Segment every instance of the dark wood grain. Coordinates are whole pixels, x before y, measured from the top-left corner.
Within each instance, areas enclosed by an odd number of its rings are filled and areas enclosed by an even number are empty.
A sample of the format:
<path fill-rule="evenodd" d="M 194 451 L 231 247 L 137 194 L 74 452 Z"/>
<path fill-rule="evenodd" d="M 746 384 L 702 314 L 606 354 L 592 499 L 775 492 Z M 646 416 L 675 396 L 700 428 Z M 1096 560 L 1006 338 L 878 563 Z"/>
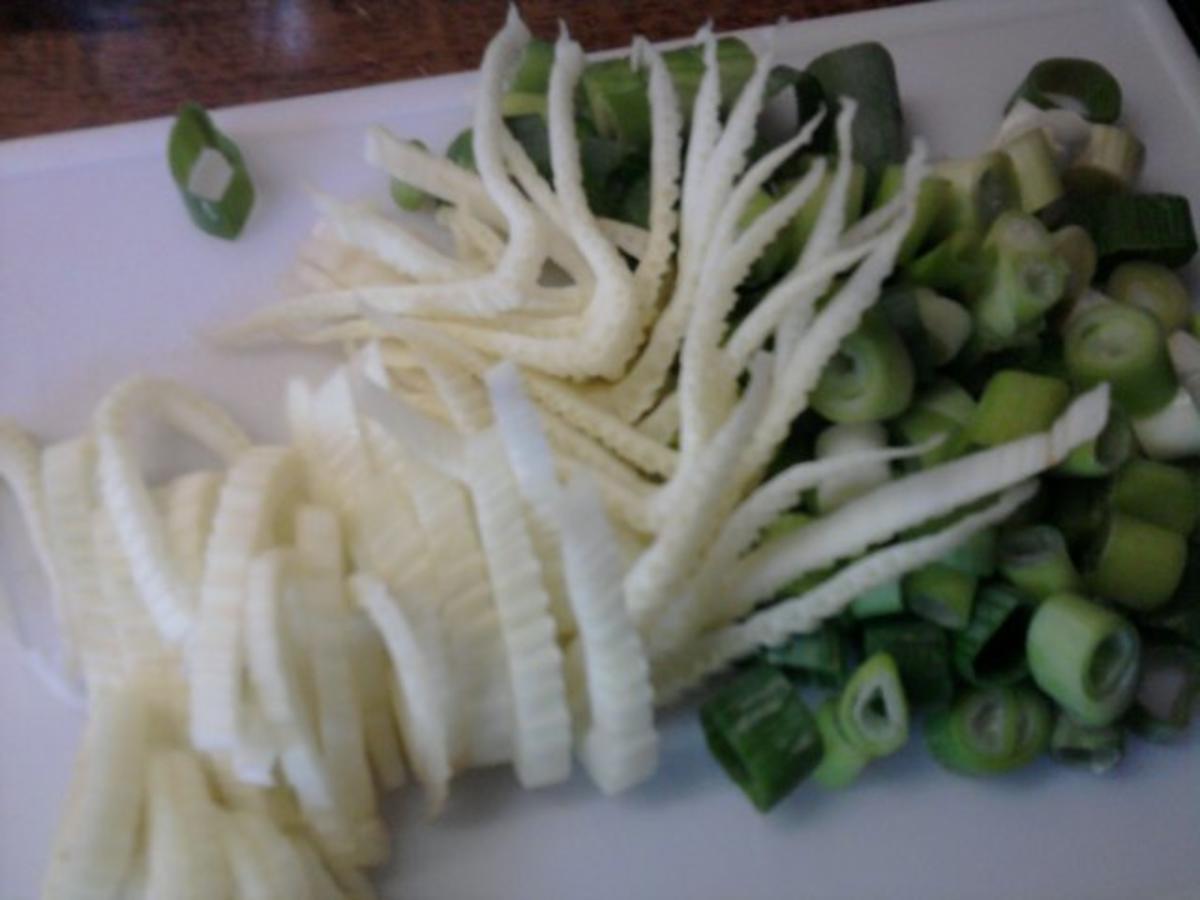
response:
<path fill-rule="evenodd" d="M 0 0 L 0 138 L 127 121 L 169 113 L 185 98 L 216 107 L 461 70 L 476 66 L 484 45 L 504 19 L 506 0 L 178 0 Z M 618 46 L 637 32 L 658 40 L 689 34 L 711 17 L 721 30 L 895 5 L 913 0 L 718 0 L 706 3 L 671 0 L 525 0 L 519 6 L 536 33 L 553 36 L 561 17 L 588 49 Z"/>

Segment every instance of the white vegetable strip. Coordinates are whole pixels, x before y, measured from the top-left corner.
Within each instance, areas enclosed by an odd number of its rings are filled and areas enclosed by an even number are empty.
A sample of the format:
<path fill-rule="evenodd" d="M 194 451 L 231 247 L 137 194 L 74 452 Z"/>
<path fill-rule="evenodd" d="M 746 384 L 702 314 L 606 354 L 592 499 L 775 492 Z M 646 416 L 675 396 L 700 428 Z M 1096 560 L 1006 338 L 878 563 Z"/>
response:
<path fill-rule="evenodd" d="M 818 435 L 814 447 L 817 462 L 839 458 L 868 456 L 885 450 L 887 446 L 887 432 L 879 422 L 832 424 Z M 875 460 L 836 475 L 828 476 L 817 485 L 816 494 L 817 508 L 821 514 L 825 514 L 849 500 L 887 482 L 892 475 L 888 459 L 875 456 Z"/>
<path fill-rule="evenodd" d="M 745 558 L 732 572 L 728 582 L 732 617 L 740 614 L 790 581 L 824 565 L 855 554 L 908 528 L 1029 478 L 1061 461 L 1073 448 L 1095 437 L 1107 421 L 1109 398 L 1107 385 L 1102 385 L 1075 399 L 1048 431 L 1034 434 L 894 481 L 846 504 L 814 525 L 769 541 Z"/>
<path fill-rule="evenodd" d="M 248 438 L 224 412 L 197 395 L 171 382 L 140 378 L 122 383 L 112 390 L 101 403 L 96 412 L 96 438 L 99 451 L 99 487 L 127 555 L 137 589 L 164 638 L 176 642 L 188 632 L 194 619 L 196 603 L 193 588 L 184 578 L 171 557 L 165 529 L 128 442 L 132 415 L 141 408 L 159 417 L 229 462 L 249 446 Z"/>
<path fill-rule="evenodd" d="M 198 585 L 202 579 L 207 543 L 223 480 L 223 474 L 207 471 L 198 471 L 178 478 L 167 486 L 163 501 L 169 549 L 182 577 L 188 583 Z"/>
<path fill-rule="evenodd" d="M 414 410 L 393 394 L 362 378 L 355 378 L 353 383 L 354 397 L 361 412 L 378 423 L 404 445 L 405 449 L 430 467 L 449 475 L 459 475 L 463 465 L 462 437 L 449 428 Z"/>
<path fill-rule="evenodd" d="M 497 434 L 489 430 L 472 439 L 468 446 L 468 474 L 479 529 L 508 658 L 513 690 L 516 723 L 515 764 L 520 782 L 527 787 L 545 786 L 567 778 L 570 768 L 570 722 L 562 670 L 562 654 L 555 640 L 555 630 L 538 560 L 523 521 L 520 497 L 516 482 L 504 459 L 504 448 Z"/>
<path fill-rule="evenodd" d="M 366 750 L 378 789 L 386 792 L 403 786 L 405 779 L 404 762 L 388 686 L 388 661 L 385 647 L 377 632 L 360 612 L 352 611 L 347 627 L 350 652 L 358 695 L 361 703 Z"/>
<path fill-rule="evenodd" d="M 1036 483 L 1024 483 L 1008 490 L 998 500 L 979 512 L 971 513 L 936 534 L 896 544 L 866 556 L 845 568 L 802 596 L 781 601 L 743 622 L 710 634 L 677 654 L 657 662 L 654 671 L 656 702 L 661 705 L 673 702 L 681 695 L 731 663 L 763 646 L 775 646 L 795 634 L 814 630 L 825 620 L 836 615 L 863 592 L 893 580 L 911 570 L 941 557 L 975 533 L 1008 517 L 1036 493 Z"/>
<path fill-rule="evenodd" d="M 198 621 L 189 659 L 191 690 L 191 732 L 194 745 L 203 750 L 231 749 L 235 745 L 242 703 L 241 690 L 243 657 L 241 647 L 241 613 L 246 572 L 254 555 L 277 541 L 276 527 L 301 493 L 301 472 L 294 452 L 278 447 L 256 447 L 244 453 L 231 468 L 222 489 L 207 552 Z"/>
<path fill-rule="evenodd" d="M 621 583 L 624 564 L 595 485 L 583 477 L 573 479 L 560 494 L 558 506 L 564 564 L 573 611 L 578 624 L 587 694 L 588 719 L 581 752 L 583 763 L 600 789 L 609 795 L 626 789 L 651 776 L 657 763 L 657 735 L 654 728 L 653 693 L 649 679 L 649 667 L 639 636 L 626 609 Z"/>
<path fill-rule="evenodd" d="M 219 834 L 218 809 L 210 796 L 203 771 L 191 753 L 180 750 L 159 750 L 152 755 L 147 775 L 147 896 L 160 900 L 227 900 L 231 895 L 232 884 L 224 845 Z"/>
<path fill-rule="evenodd" d="M 266 817 L 247 811 L 222 812 L 220 830 L 236 887 L 236 895 L 243 900 L 311 900 L 310 886 L 305 876 L 305 866 L 302 858 L 283 833 Z"/>

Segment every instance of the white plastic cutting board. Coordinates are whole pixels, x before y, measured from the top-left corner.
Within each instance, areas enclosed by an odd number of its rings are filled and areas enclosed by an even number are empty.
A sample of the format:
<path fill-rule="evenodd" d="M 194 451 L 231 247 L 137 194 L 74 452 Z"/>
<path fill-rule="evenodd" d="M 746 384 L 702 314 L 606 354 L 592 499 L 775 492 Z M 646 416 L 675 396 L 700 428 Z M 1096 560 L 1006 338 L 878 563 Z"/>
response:
<path fill-rule="evenodd" d="M 395 864 L 382 880 L 385 896 L 410 898 L 627 898 L 907 898 L 960 900 L 1200 898 L 1200 740 L 1168 748 L 1134 745 L 1121 771 L 1105 780 L 1046 764 L 998 781 L 971 781 L 941 773 L 918 748 L 873 766 L 853 790 L 835 795 L 806 787 L 768 817 L 757 815 L 709 761 L 690 710 L 666 719 L 661 774 L 650 783 L 616 800 L 603 799 L 581 776 L 558 788 L 527 794 L 506 770 L 461 778 L 443 819 L 425 823 L 414 797 L 398 802 L 395 814 Z M 0 416 L 12 416 L 51 440 L 77 432 L 108 384 L 140 370 L 181 377 L 215 396 L 264 439 L 281 433 L 281 386 L 286 373 L 322 371 L 324 359 L 292 352 L 222 356 L 197 339 L 203 329 L 272 299 L 275 281 L 313 221 L 304 185 L 386 201 L 384 179 L 361 162 L 362 129 L 377 121 L 441 147 L 464 125 L 473 75 L 463 74 L 222 111 L 217 120 L 243 147 L 259 190 L 259 204 L 241 240 L 231 244 L 207 238 L 190 225 L 166 172 L 164 120 L 0 144 Z M 1009 92 L 1034 61 L 1049 55 L 1087 55 L 1108 64 L 1124 85 L 1128 121 L 1149 146 L 1146 185 L 1187 194 L 1200 214 L 1200 65 L 1163 0 L 963 0 L 806 22 L 780 29 L 780 59 L 801 66 L 817 52 L 856 40 L 882 39 L 895 55 L 911 132 L 925 136 L 938 155 L 969 155 L 983 148 Z M 0 650 L 0 899 L 35 898 L 82 722 L 78 711 L 58 705 L 22 667 L 6 642 Z M 41 586 L 15 558 L 22 540 L 7 509 L 0 521 L 0 577 L 28 605 L 42 602 Z"/>

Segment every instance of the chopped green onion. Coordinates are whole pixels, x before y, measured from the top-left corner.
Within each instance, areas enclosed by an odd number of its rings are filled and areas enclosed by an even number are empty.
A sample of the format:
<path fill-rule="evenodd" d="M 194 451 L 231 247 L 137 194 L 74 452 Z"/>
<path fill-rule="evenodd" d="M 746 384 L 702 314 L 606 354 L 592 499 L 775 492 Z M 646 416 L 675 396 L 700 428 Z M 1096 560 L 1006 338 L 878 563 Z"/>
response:
<path fill-rule="evenodd" d="M 990 584 L 982 587 L 977 594 L 971 618 L 966 628 L 952 636 L 954 665 L 959 674 L 971 684 L 977 686 L 996 686 L 1016 683 L 1026 676 L 1025 640 L 1032 609 L 1031 604 L 1019 593 L 1002 585 Z"/>
<path fill-rule="evenodd" d="M 1183 267 L 1194 255 L 1198 247 L 1188 199 L 1179 194 L 1114 194 L 1086 195 L 1068 194 L 1062 203 L 1056 205 L 1058 224 L 1077 224 L 1087 229 L 1095 241 L 1102 266 L 1110 266 L 1126 260 L 1139 259 L 1158 263 L 1173 268 Z"/>
<path fill-rule="evenodd" d="M 1100 596 L 1139 611 L 1148 611 L 1161 607 L 1169 601 L 1181 580 L 1186 562 L 1187 547 L 1185 538 L 1176 532 L 1131 516 L 1117 512 L 1110 515 L 1106 527 L 1099 535 L 1091 548 L 1086 575 L 1090 589 Z"/>
<path fill-rule="evenodd" d="M 1091 60 L 1076 58 L 1047 58 L 1035 64 L 1014 93 L 1006 108 L 1011 107 L 1017 99 L 1023 99 L 1043 109 L 1060 108 L 1077 108 L 1090 122 L 1111 123 L 1118 120 L 1121 112 L 1122 94 L 1119 83 L 1104 66 Z"/>
<path fill-rule="evenodd" d="M 1138 632 L 1119 614 L 1076 595 L 1062 594 L 1048 598 L 1036 609 L 1028 629 L 1026 642 L 1028 663 L 1036 684 L 1081 723 L 1100 726 L 1112 723 L 1128 708 L 1136 688 L 1140 651 Z"/>
<path fill-rule="evenodd" d="M 1135 459 L 1126 464 L 1117 474 L 1112 486 L 1111 503 L 1113 508 L 1146 521 L 1177 532 L 1186 536 L 1194 530 L 1200 511 L 1200 504 L 1195 493 L 1193 477 L 1185 468 L 1151 460 Z"/>
<path fill-rule="evenodd" d="M 890 480 L 891 472 L 888 462 L 880 461 L 875 464 L 861 466 L 856 470 L 844 475 L 828 477 L 817 486 L 815 494 L 817 512 L 824 514 L 851 500 L 868 492 Z M 880 450 L 887 446 L 887 432 L 876 422 L 831 425 L 817 436 L 814 447 L 816 459 L 822 459 Z"/>
<path fill-rule="evenodd" d="M 854 600 L 850 607 L 850 612 L 855 619 L 868 619 L 902 612 L 904 608 L 903 595 L 899 581 L 891 581 L 874 588 L 862 594 Z"/>
<path fill-rule="evenodd" d="M 1055 721 L 1050 742 L 1050 756 L 1058 762 L 1073 766 L 1085 767 L 1095 774 L 1104 774 L 1116 766 L 1124 756 L 1124 735 L 1120 728 L 1113 726 L 1089 726 L 1077 722 L 1065 713 L 1059 713 Z"/>
<path fill-rule="evenodd" d="M 937 382 L 918 397 L 906 413 L 896 421 L 896 429 L 906 443 L 919 444 L 939 435 L 944 438 L 941 444 L 923 453 L 920 458 L 920 465 L 927 466 L 946 461 L 960 455 L 968 449 L 970 442 L 967 426 L 974 416 L 975 402 L 967 392 L 954 382 L 944 379 Z"/>
<path fill-rule="evenodd" d="M 812 715 L 797 692 L 783 674 L 769 666 L 758 665 L 741 673 L 705 702 L 700 711 L 701 723 L 709 749 L 728 774 L 760 811 L 767 811 L 787 795 L 819 764 L 822 753 L 821 739 Z"/>
<path fill-rule="evenodd" d="M 935 711 L 926 719 L 925 732 L 927 746 L 937 762 L 947 769 L 962 774 L 977 776 L 1004 773 L 1027 761 L 1028 748 L 1021 743 L 1024 712 L 1018 692 L 1009 686 L 968 690 L 949 708 Z"/>
<path fill-rule="evenodd" d="M 826 789 L 840 789 L 854 782 L 871 758 L 869 754 L 848 739 L 841 726 L 838 713 L 839 703 L 837 698 L 831 696 L 817 709 L 816 720 L 823 747 L 823 754 L 820 763 L 812 774 L 813 781 Z"/>
<path fill-rule="evenodd" d="M 1150 643 L 1143 648 L 1140 676 L 1133 703 L 1127 715 L 1127 722 L 1131 730 L 1148 740 L 1159 742 L 1171 741 L 1184 733 L 1191 721 L 1193 707 L 1200 692 L 1200 651 L 1180 644 Z"/>
<path fill-rule="evenodd" d="M 844 683 L 850 672 L 850 656 L 845 637 L 836 629 L 831 626 L 826 626 L 810 633 L 794 635 L 781 645 L 768 649 L 764 655 L 766 662 L 799 678 L 804 683 L 810 683 L 824 687 L 838 687 Z"/>
<path fill-rule="evenodd" d="M 943 234 L 963 231 L 983 233 L 1003 212 L 1020 210 L 1020 191 L 1011 159 L 1003 152 L 993 151 L 974 158 L 939 162 L 934 168 L 934 174 L 948 182 L 950 189 L 938 226 Z"/>
<path fill-rule="evenodd" d="M 986 279 L 988 267 L 984 265 L 980 252 L 980 240 L 974 231 L 964 229 L 958 230 L 904 266 L 905 273 L 912 282 L 937 290 L 956 293 L 967 296 L 974 295 Z"/>
<path fill-rule="evenodd" d="M 1187 288 L 1176 273 L 1160 264 L 1140 261 L 1130 261 L 1117 266 L 1110 275 L 1107 284 L 1107 292 L 1114 300 L 1140 307 L 1153 314 L 1167 332 L 1186 327 L 1191 311 L 1191 301 Z"/>
<path fill-rule="evenodd" d="M 589 63 L 581 77 L 581 87 L 588 104 L 591 121 L 600 136 L 625 142 L 637 146 L 648 146 L 651 133 L 651 118 L 645 77 L 633 69 L 628 58 L 617 58 Z"/>
<path fill-rule="evenodd" d="M 1083 150 L 1071 163 L 1063 175 L 1063 181 L 1071 191 L 1079 193 L 1110 193 L 1128 190 L 1140 173 L 1145 154 L 1145 147 L 1137 137 L 1124 128 L 1110 125 L 1093 125 L 1090 129 L 1088 142 Z"/>
<path fill-rule="evenodd" d="M 894 753 L 904 745 L 908 736 L 908 706 L 895 662 L 887 652 L 877 652 L 866 659 L 853 674 L 841 693 L 838 708 L 838 719 L 842 731 L 850 742 L 873 758 Z"/>
<path fill-rule="evenodd" d="M 1068 225 L 1055 231 L 1050 235 L 1054 252 L 1068 264 L 1069 273 L 1064 294 L 1067 298 L 1076 299 L 1087 291 L 1095 277 L 1098 261 L 1098 256 L 1095 243 L 1085 229 L 1077 225 Z"/>
<path fill-rule="evenodd" d="M 867 314 L 858 329 L 844 340 L 838 352 L 827 365 L 812 395 L 811 404 L 816 411 L 832 422 L 853 423 L 877 421 L 893 417 L 906 409 L 912 397 L 914 382 L 913 363 L 900 338 L 882 316 Z"/>
<path fill-rule="evenodd" d="M 1116 407 L 1112 407 L 1105 427 L 1097 437 L 1075 448 L 1054 470 L 1057 474 L 1083 478 L 1102 478 L 1110 475 L 1126 462 L 1134 451 L 1133 432 L 1126 417 Z"/>
<path fill-rule="evenodd" d="M 390 193 L 393 200 L 398 207 L 403 210 L 413 212 L 422 210 L 433 204 L 434 198 L 423 190 L 400 179 L 392 178 L 390 182 Z M 425 144 L 419 140 L 414 140 L 410 142 L 421 149 L 427 149 Z"/>
<path fill-rule="evenodd" d="M 941 559 L 942 563 L 963 572 L 979 577 L 989 576 L 996 570 L 997 536 L 996 530 L 988 528 L 977 532 Z"/>
<path fill-rule="evenodd" d="M 501 109 L 504 117 L 535 114 L 545 115 L 550 73 L 555 55 L 554 45 L 550 42 L 534 39 L 527 44 L 519 67 L 513 78 L 508 92 L 503 99 Z"/>
<path fill-rule="evenodd" d="M 1169 403 L 1176 390 L 1176 379 L 1168 356 L 1164 334 L 1157 321 L 1151 315 L 1136 307 L 1113 303 L 1103 303 L 1084 310 L 1068 324 L 1064 338 L 1064 357 L 1072 378 L 1082 390 L 1106 380 L 1111 384 L 1113 400 L 1132 416 L 1149 415 Z"/>
<path fill-rule="evenodd" d="M 820 55 L 809 64 L 806 71 L 818 80 L 827 99 L 849 98 L 857 104 L 851 135 L 853 158 L 863 164 L 874 178 L 887 164 L 903 162 L 906 152 L 903 116 L 894 63 L 887 49 L 877 42 L 866 42 L 839 48 Z"/>
<path fill-rule="evenodd" d="M 960 304 L 925 287 L 903 287 L 887 291 L 880 299 L 879 304 L 890 323 L 902 337 L 914 361 L 918 375 L 928 378 L 935 368 L 945 365 L 957 355 L 970 337 L 972 326 L 971 314 Z"/>
<path fill-rule="evenodd" d="M 1200 455 L 1200 411 L 1197 407 L 1195 396 L 1184 386 L 1179 389 L 1169 403 L 1153 414 L 1133 419 L 1133 431 L 1142 450 L 1148 457 L 1158 460 L 1176 460 Z M 1186 379 L 1191 373 L 1179 370 L 1182 378 Z"/>
<path fill-rule="evenodd" d="M 975 415 L 969 429 L 971 438 L 977 443 L 986 446 L 994 446 L 1031 434 L 1047 430 L 1066 406 L 1070 398 L 1070 388 L 1065 382 L 1055 378 L 1017 370 L 1000 370 L 990 378 L 978 403 Z"/>
<path fill-rule="evenodd" d="M 955 630 L 964 628 L 969 620 L 973 604 L 977 580 L 974 576 L 942 563 L 931 563 L 917 569 L 904 576 L 902 583 L 907 608 L 913 613 L 946 629 Z"/>
<path fill-rule="evenodd" d="M 895 662 L 907 700 L 912 707 L 937 707 L 950 701 L 953 691 L 949 646 L 946 632 L 931 622 L 907 618 L 868 620 L 863 627 L 863 652 L 866 657 L 882 651 L 889 654 Z"/>
<path fill-rule="evenodd" d="M 912 222 L 897 255 L 898 262 L 903 265 L 912 261 L 925 246 L 942 214 L 943 205 L 948 202 L 951 187 L 945 180 L 934 176 L 927 176 L 922 181 L 918 190 Z M 884 169 L 872 204 L 874 208 L 879 208 L 900 193 L 904 179 L 904 166 L 893 163 Z"/>
<path fill-rule="evenodd" d="M 446 149 L 446 158 L 460 167 L 473 172 L 477 171 L 474 155 L 473 136 L 472 130 L 468 128 L 459 133 L 451 142 Z"/>
<path fill-rule="evenodd" d="M 1004 147 L 1004 151 L 1011 160 L 1020 198 L 1020 209 L 1027 213 L 1033 213 L 1047 206 L 1061 196 L 1064 190 L 1052 149 L 1042 129 L 1033 128 L 1013 140 Z"/>
<path fill-rule="evenodd" d="M 754 55 L 745 42 L 738 38 L 727 37 L 717 40 L 717 61 L 722 107 L 727 110 L 736 99 L 745 83 L 752 75 L 755 63 Z M 696 95 L 705 70 L 702 49 L 694 45 L 668 51 L 663 54 L 663 60 L 671 76 L 686 123 L 690 118 Z"/>
<path fill-rule="evenodd" d="M 1006 533 L 1001 540 L 999 554 L 999 568 L 1004 577 L 1016 587 L 1035 598 L 1040 599 L 1056 594 L 1077 591 L 1081 585 L 1081 579 L 1070 557 L 1065 539 L 1059 530 L 1048 524 L 1036 524 Z"/>
<path fill-rule="evenodd" d="M 1028 764 L 1043 754 L 1049 747 L 1054 718 L 1054 714 L 1051 705 L 1041 693 L 1027 685 L 1019 685 L 1013 688 L 1017 696 L 1019 718 L 1018 723 L 1017 739 L 1012 768 L 1018 768 Z"/>
<path fill-rule="evenodd" d="M 214 236 L 232 240 L 240 234 L 254 204 L 255 192 L 240 150 L 234 142 L 216 128 L 206 111 L 196 103 L 185 103 L 179 109 L 168 140 L 168 161 L 170 170 L 192 220 L 201 230 Z"/>
<path fill-rule="evenodd" d="M 1170 636 L 1200 650 L 1200 553 L 1193 549 L 1189 554 L 1185 571 L 1175 595 L 1170 603 L 1148 614 L 1143 614 L 1139 620 L 1143 627 Z"/>

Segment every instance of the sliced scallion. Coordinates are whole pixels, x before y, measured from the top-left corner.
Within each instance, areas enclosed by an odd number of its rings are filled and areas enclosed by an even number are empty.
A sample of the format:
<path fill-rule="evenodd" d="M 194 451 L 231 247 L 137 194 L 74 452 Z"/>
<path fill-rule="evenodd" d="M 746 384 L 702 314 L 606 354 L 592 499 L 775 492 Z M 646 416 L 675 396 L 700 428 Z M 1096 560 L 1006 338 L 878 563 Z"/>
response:
<path fill-rule="evenodd" d="M 1106 287 L 1108 293 L 1114 300 L 1140 307 L 1155 316 L 1166 331 L 1170 332 L 1185 327 L 1191 313 L 1191 300 L 1187 288 L 1177 274 L 1170 269 L 1159 264 L 1141 261 L 1130 261 L 1117 266 L 1109 276 Z"/>
<path fill-rule="evenodd" d="M 1200 651 L 1185 645 L 1156 642 L 1144 646 L 1137 690 L 1126 720 L 1130 729 L 1148 740 L 1166 742 L 1177 738 L 1185 732 L 1191 720 L 1193 708 L 1200 693 Z"/>
<path fill-rule="evenodd" d="M 993 687 L 966 691 L 950 708 L 934 711 L 925 722 L 925 739 L 930 752 L 942 766 L 957 773 L 976 776 L 991 775 L 1008 771 L 1024 760 L 1018 749 L 1021 735 L 1022 711 L 1019 695 L 1010 687 Z"/>
<path fill-rule="evenodd" d="M 393 177 L 390 182 L 390 193 L 393 200 L 400 209 L 412 212 L 419 211 L 432 205 L 434 201 L 433 197 L 424 191 L 409 183 Z M 421 140 L 414 140 L 410 143 L 422 149 L 426 149 L 426 145 Z"/>
<path fill-rule="evenodd" d="M 1126 514 L 1115 512 L 1108 517 L 1106 526 L 1099 534 L 1090 549 L 1086 577 L 1090 589 L 1098 595 L 1138 611 L 1147 611 L 1159 608 L 1170 600 L 1182 578 L 1187 556 L 1187 541 L 1179 533 Z"/>
<path fill-rule="evenodd" d="M 1191 534 L 1200 516 L 1200 503 L 1195 493 L 1192 474 L 1182 467 L 1145 459 L 1135 459 L 1126 464 L 1117 474 L 1111 488 L 1111 505 L 1115 509 L 1184 535 Z"/>
<path fill-rule="evenodd" d="M 940 217 L 943 205 L 948 201 L 950 186 L 945 180 L 934 176 L 927 176 L 921 183 L 917 194 L 912 222 L 897 255 L 898 262 L 903 265 L 914 259 L 933 235 L 934 228 Z M 898 194 L 903 186 L 904 170 L 902 165 L 894 164 L 886 167 L 881 175 L 879 186 L 873 199 L 873 207 L 879 208 Z"/>
<path fill-rule="evenodd" d="M 975 686 L 996 686 L 1016 683 L 1026 676 L 1025 639 L 1032 610 L 1030 602 L 1016 591 L 1000 584 L 990 584 L 982 587 L 977 594 L 971 618 L 966 628 L 952 636 L 954 666 L 966 681 Z"/>
<path fill-rule="evenodd" d="M 1194 255 L 1198 246 L 1188 199 L 1182 195 L 1117 193 L 1113 194 L 1067 194 L 1061 203 L 1055 205 L 1057 224 L 1077 224 L 1087 229 L 1095 241 L 1102 266 L 1111 266 L 1127 260 L 1146 260 L 1174 268 L 1183 267 Z"/>
<path fill-rule="evenodd" d="M 842 728 L 838 713 L 839 703 L 837 697 L 830 697 L 821 705 L 816 715 L 817 726 L 821 736 L 823 753 L 820 763 L 812 774 L 812 781 L 828 789 L 839 789 L 853 783 L 871 758 L 867 752 L 848 739 Z"/>
<path fill-rule="evenodd" d="M 1074 108 L 1091 122 L 1110 123 L 1118 120 L 1121 112 L 1122 94 L 1119 83 L 1104 66 L 1091 60 L 1079 58 L 1047 58 L 1034 65 L 1009 102 L 1010 107 L 1019 97 L 1043 109 L 1060 108 Z"/>
<path fill-rule="evenodd" d="M 1197 373 L 1177 369 L 1183 383 L 1170 401 L 1154 413 L 1136 418 L 1132 422 L 1133 432 L 1142 451 L 1151 459 L 1164 460 L 1179 460 L 1200 455 L 1200 410 L 1197 406 L 1194 391 L 1188 389 L 1188 379 L 1192 378 L 1194 390 Z M 1180 332 L 1173 337 L 1187 337 Z M 1173 339 L 1172 348 L 1178 344 Z"/>
<path fill-rule="evenodd" d="M 899 581 L 890 581 L 862 594 L 854 600 L 850 607 L 850 611 L 853 617 L 859 620 L 891 615 L 902 612 L 904 608 L 903 595 Z"/>
<path fill-rule="evenodd" d="M 588 105 L 591 121 L 600 136 L 625 142 L 637 146 L 647 146 L 650 140 L 651 122 L 647 86 L 643 74 L 634 70 L 628 58 L 617 58 L 589 63 L 581 78 L 580 84 Z"/>
<path fill-rule="evenodd" d="M 912 361 L 901 339 L 881 315 L 866 315 L 859 328 L 844 340 L 838 352 L 826 367 L 812 395 L 811 404 L 816 411 L 831 421 L 841 423 L 858 423 L 884 420 L 893 417 L 907 408 L 912 397 L 915 379 Z"/>
<path fill-rule="evenodd" d="M 1092 726 L 1079 723 L 1065 713 L 1058 713 L 1051 733 L 1050 756 L 1058 762 L 1073 766 L 1086 768 L 1095 774 L 1104 774 L 1114 768 L 1124 756 L 1124 735 L 1122 730 L 1115 726 Z"/>
<path fill-rule="evenodd" d="M 240 150 L 234 142 L 216 128 L 206 111 L 196 103 L 185 103 L 179 110 L 168 139 L 168 161 L 170 170 L 192 220 L 200 229 L 214 236 L 232 240 L 240 234 L 254 204 L 255 192 Z"/>
<path fill-rule="evenodd" d="M 957 630 L 964 628 L 969 620 L 973 604 L 977 580 L 974 576 L 942 563 L 932 563 L 921 567 L 905 575 L 902 582 L 906 606 L 913 613 L 946 629 Z"/>
<path fill-rule="evenodd" d="M 841 692 L 838 708 L 838 718 L 842 731 L 850 742 L 872 757 L 887 755 L 894 752 L 904 745 L 908 736 L 908 706 L 895 662 L 887 652 L 878 652 L 867 658 L 853 674 Z"/>
<path fill-rule="evenodd" d="M 966 428 L 974 415 L 975 402 L 970 395 L 956 383 L 943 378 L 919 395 L 910 407 L 895 423 L 896 429 L 906 443 L 919 444 L 939 436 L 943 438 L 942 442 L 921 455 L 919 464 L 926 466 L 946 461 L 964 453 L 971 442 Z"/>
<path fill-rule="evenodd" d="M 1140 641 L 1137 631 L 1117 613 L 1076 595 L 1062 594 L 1048 598 L 1038 606 L 1029 625 L 1026 641 L 1028 663 L 1036 684 L 1071 715 L 1084 724 L 1101 726 L 1111 724 L 1128 708 L 1136 688 L 1140 653 Z"/>
<path fill-rule="evenodd" d="M 814 448 L 816 458 L 820 459 L 881 450 L 887 446 L 887 434 L 882 425 L 874 422 L 831 425 L 817 436 Z M 848 474 L 826 478 L 816 488 L 816 506 L 819 513 L 824 514 L 852 499 L 866 493 L 890 480 L 891 472 L 889 464 L 884 460 L 875 464 L 862 466 Z"/>
<path fill-rule="evenodd" d="M 891 656 L 897 667 L 906 698 L 912 707 L 937 707 L 950 701 L 953 691 L 953 680 L 950 665 L 950 651 L 946 632 L 934 623 L 903 617 L 867 621 L 863 627 L 863 652 L 867 657 L 883 651 Z"/>
<path fill-rule="evenodd" d="M 1095 243 L 1085 229 L 1077 225 L 1067 225 L 1051 233 L 1052 246 L 1055 253 L 1068 264 L 1069 273 L 1064 294 L 1068 298 L 1074 299 L 1080 297 L 1090 286 L 1095 277 L 1098 261 L 1098 256 Z"/>
<path fill-rule="evenodd" d="M 1072 378 L 1080 388 L 1087 388 L 1106 380 L 1111 384 L 1113 400 L 1132 416 L 1148 415 L 1160 409 L 1170 401 L 1176 390 L 1176 380 L 1167 352 L 1164 334 L 1156 319 L 1145 311 L 1125 304 L 1103 303 L 1082 311 L 1067 327 L 1064 337 L 1064 357 Z"/>
<path fill-rule="evenodd" d="M 1058 474 L 1081 478 L 1104 478 L 1110 475 L 1126 462 L 1134 451 L 1133 432 L 1126 416 L 1114 407 L 1110 411 L 1109 419 L 1101 433 L 1095 438 L 1075 448 L 1054 470 Z"/>
<path fill-rule="evenodd" d="M 1070 400 L 1070 389 L 1067 383 L 1059 379 L 1018 370 L 999 370 L 989 379 L 981 397 L 969 430 L 972 438 L 976 443 L 986 446 L 993 446 L 1048 429 Z"/>
<path fill-rule="evenodd" d="M 766 650 L 765 659 L 769 664 L 783 670 L 802 683 L 809 683 L 823 687 L 838 687 L 844 683 L 850 672 L 850 654 L 845 637 L 836 629 L 831 626 L 826 626 L 810 633 L 794 635 L 784 643 Z"/>
<path fill-rule="evenodd" d="M 447 159 L 459 166 L 470 171 L 477 171 L 474 155 L 473 134 L 472 129 L 465 129 L 456 136 L 447 147 L 445 155 Z"/>
<path fill-rule="evenodd" d="M 1060 531 L 1051 525 L 1042 523 L 1024 527 L 1006 533 L 1001 540 L 999 551 L 999 570 L 1009 582 L 1032 597 L 1040 599 L 1056 594 L 1077 591 L 1081 585 L 1081 579 L 1070 557 L 1066 540 Z"/>
<path fill-rule="evenodd" d="M 1054 153 L 1043 131 L 1037 128 L 1033 128 L 1008 143 L 1003 149 L 1012 162 L 1020 199 L 1020 207 L 1024 212 L 1033 213 L 1047 206 L 1063 194 L 1064 188 L 1056 163 Z"/>
<path fill-rule="evenodd" d="M 971 575 L 979 577 L 989 576 L 995 571 L 997 558 L 997 534 L 995 529 L 985 529 L 977 532 L 941 559 L 942 563 Z"/>
<path fill-rule="evenodd" d="M 1140 173 L 1145 155 L 1145 148 L 1139 139 L 1128 130 L 1117 126 L 1096 124 L 1091 126 L 1088 141 L 1083 150 L 1071 163 L 1063 174 L 1063 181 L 1070 190 L 1079 193 L 1109 193 L 1128 190 Z"/>

